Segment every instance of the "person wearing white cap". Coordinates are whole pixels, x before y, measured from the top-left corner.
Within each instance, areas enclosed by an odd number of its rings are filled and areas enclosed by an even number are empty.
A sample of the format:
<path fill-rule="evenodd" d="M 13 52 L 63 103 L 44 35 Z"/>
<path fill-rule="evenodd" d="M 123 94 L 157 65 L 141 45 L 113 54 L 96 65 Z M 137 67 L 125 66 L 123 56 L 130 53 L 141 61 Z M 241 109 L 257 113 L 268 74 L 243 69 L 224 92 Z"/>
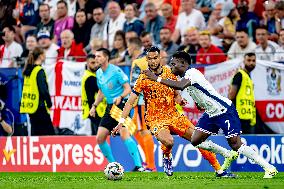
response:
<path fill-rule="evenodd" d="M 45 52 L 46 57 L 45 62 L 45 64 L 52 64 L 56 63 L 56 59 L 58 54 L 57 50 L 59 49 L 59 46 L 58 46 L 51 41 L 50 36 L 50 35 L 49 31 L 40 31 L 37 35 L 38 44 Z"/>

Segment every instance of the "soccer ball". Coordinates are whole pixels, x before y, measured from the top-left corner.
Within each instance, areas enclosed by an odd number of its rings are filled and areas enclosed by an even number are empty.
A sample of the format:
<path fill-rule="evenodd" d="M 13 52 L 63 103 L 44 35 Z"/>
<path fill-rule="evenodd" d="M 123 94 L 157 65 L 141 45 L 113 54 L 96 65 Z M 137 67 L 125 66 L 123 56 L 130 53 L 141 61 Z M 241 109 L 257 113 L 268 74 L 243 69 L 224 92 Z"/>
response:
<path fill-rule="evenodd" d="M 107 179 L 112 180 L 118 180 L 122 179 L 122 178 L 124 174 L 124 169 L 122 165 L 120 163 L 116 162 L 112 162 L 110 163 L 105 167 L 104 172 L 104 173 L 107 178 Z"/>

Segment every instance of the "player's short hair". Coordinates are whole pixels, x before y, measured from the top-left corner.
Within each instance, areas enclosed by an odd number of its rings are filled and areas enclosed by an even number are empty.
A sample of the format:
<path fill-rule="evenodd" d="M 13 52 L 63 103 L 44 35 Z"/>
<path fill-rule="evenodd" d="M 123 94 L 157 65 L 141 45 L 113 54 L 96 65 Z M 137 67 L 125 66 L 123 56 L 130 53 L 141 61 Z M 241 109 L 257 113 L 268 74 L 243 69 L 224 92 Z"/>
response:
<path fill-rule="evenodd" d="M 100 48 L 95 51 L 101 51 L 104 55 L 108 57 L 109 60 L 110 56 L 110 51 L 108 49 L 104 48 Z"/>
<path fill-rule="evenodd" d="M 190 55 L 191 54 L 186 53 L 188 52 L 183 51 L 179 51 L 175 53 L 171 56 L 173 57 L 171 58 L 182 59 L 190 65 L 191 65 L 192 59 Z"/>
<path fill-rule="evenodd" d="M 159 48 L 155 46 L 151 46 L 147 51 L 147 55 L 149 52 L 158 52 L 160 55 L 160 49 Z"/>
<path fill-rule="evenodd" d="M 256 54 L 253 52 L 247 52 L 249 53 L 245 53 L 244 57 L 248 57 L 246 56 L 250 57 L 255 56 L 256 58 Z"/>

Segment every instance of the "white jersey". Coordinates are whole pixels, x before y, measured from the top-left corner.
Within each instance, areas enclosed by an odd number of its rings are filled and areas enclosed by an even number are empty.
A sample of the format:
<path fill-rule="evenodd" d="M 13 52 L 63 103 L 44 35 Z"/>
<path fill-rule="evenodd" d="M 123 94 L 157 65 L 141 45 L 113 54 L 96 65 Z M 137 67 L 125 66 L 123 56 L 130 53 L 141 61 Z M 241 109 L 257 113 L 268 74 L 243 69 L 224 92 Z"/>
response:
<path fill-rule="evenodd" d="M 220 115 L 226 112 L 228 107 L 232 105 L 232 101 L 220 95 L 213 87 L 205 78 L 203 74 L 198 70 L 194 68 L 190 68 L 192 69 L 187 70 L 184 77 L 185 79 L 189 79 L 191 81 L 191 85 L 188 87 L 184 89 L 183 93 L 185 92 L 189 94 L 193 99 L 209 116 L 209 117 L 213 117 L 219 115 Z"/>

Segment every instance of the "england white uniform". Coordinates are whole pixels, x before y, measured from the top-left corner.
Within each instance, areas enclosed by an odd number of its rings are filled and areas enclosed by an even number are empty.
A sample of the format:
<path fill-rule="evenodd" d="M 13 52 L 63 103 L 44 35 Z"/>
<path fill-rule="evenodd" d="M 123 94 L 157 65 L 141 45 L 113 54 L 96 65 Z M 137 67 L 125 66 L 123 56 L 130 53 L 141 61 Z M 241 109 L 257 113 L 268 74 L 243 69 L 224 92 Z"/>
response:
<path fill-rule="evenodd" d="M 198 105 L 205 110 L 205 113 L 203 114 L 195 128 L 197 130 L 210 134 L 217 134 L 219 129 L 221 128 L 225 134 L 226 138 L 229 138 L 241 134 L 241 126 L 239 118 L 236 109 L 232 103 L 232 101 L 225 97 L 221 96 L 205 78 L 203 74 L 198 70 L 194 68 L 190 68 L 190 69 L 186 71 L 184 78 L 191 80 L 191 85 L 184 89 L 183 93 L 185 92 L 189 94 Z"/>

